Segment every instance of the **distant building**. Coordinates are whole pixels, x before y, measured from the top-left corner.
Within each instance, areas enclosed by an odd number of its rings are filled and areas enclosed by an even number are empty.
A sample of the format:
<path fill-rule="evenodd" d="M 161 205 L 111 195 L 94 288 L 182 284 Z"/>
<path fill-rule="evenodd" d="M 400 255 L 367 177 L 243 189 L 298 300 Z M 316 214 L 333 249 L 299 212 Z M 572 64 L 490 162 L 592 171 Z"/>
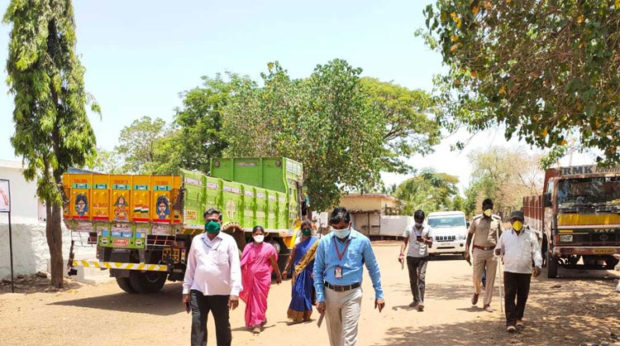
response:
<path fill-rule="evenodd" d="M 374 238 L 378 238 L 400 236 L 403 230 L 400 229 L 396 230 L 386 226 L 382 219 L 392 219 L 389 216 L 400 214 L 401 206 L 400 200 L 392 196 L 385 194 L 363 194 L 355 193 L 344 195 L 340 201 L 340 205 L 346 208 L 352 213 L 354 228 L 365 235 Z"/>

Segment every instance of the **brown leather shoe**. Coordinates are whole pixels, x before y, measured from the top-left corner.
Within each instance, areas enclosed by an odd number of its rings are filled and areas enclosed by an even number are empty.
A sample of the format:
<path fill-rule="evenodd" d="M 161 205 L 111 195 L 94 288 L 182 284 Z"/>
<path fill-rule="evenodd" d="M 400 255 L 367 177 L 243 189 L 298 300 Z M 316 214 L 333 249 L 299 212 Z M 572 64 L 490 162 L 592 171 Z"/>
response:
<path fill-rule="evenodd" d="M 471 300 L 472 305 L 477 305 L 478 300 L 479 296 L 479 294 L 475 293 L 474 293 Z"/>

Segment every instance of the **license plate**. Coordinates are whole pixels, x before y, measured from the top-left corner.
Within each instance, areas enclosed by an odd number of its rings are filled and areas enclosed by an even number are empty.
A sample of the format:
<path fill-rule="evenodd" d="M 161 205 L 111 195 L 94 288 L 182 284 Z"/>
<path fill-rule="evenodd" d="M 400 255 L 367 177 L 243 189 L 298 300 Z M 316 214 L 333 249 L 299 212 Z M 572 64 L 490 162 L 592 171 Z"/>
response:
<path fill-rule="evenodd" d="M 595 254 L 615 254 L 616 252 L 617 251 L 613 248 L 601 248 L 597 249 L 594 249 L 593 252 Z"/>
<path fill-rule="evenodd" d="M 113 244 L 115 246 L 122 246 L 124 247 L 128 245 L 129 243 L 129 239 L 114 239 Z"/>

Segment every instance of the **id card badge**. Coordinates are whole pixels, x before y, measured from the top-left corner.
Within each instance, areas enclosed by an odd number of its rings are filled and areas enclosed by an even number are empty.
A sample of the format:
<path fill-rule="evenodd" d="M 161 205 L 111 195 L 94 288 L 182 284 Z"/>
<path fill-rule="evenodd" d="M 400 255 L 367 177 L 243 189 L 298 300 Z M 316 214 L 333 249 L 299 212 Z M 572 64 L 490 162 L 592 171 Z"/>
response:
<path fill-rule="evenodd" d="M 334 269 L 334 274 L 335 278 L 339 279 L 342 278 L 342 267 L 340 266 L 336 266 Z"/>

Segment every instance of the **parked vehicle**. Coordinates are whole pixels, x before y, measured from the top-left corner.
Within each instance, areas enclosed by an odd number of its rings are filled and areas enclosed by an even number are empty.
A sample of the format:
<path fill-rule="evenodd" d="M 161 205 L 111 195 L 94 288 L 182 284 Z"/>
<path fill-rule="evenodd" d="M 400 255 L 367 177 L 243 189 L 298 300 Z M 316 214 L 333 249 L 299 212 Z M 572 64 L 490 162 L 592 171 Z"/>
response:
<path fill-rule="evenodd" d="M 464 255 L 465 251 L 465 244 L 468 230 L 464 212 L 458 211 L 447 211 L 445 212 L 433 212 L 429 214 L 425 221 L 430 228 L 433 240 L 432 246 L 428 248 L 429 255 L 444 254 L 460 254 Z"/>
<path fill-rule="evenodd" d="M 557 277 L 559 267 L 597 269 L 613 269 L 618 261 L 613 255 L 620 254 L 620 168 L 602 168 L 595 166 L 577 166 L 547 169 L 545 176 L 542 195 L 525 197 L 523 201 L 525 220 L 531 229 L 542 234 L 543 252 L 547 259 L 548 273 L 549 278 Z"/>
<path fill-rule="evenodd" d="M 160 290 L 167 280 L 183 280 L 187 256 L 193 237 L 204 231 L 203 212 L 209 208 L 217 208 L 223 212 L 223 231 L 234 236 L 240 251 L 251 236 L 251 228 L 258 224 L 265 228 L 269 240 L 279 253 L 279 261 L 281 265 L 285 263 L 295 240 L 295 231 L 302 217 L 301 193 L 303 169 L 301 163 L 285 158 L 254 158 L 232 159 L 215 159 L 211 161 L 211 177 L 201 173 L 184 170 L 177 176 L 85 174 L 64 174 L 63 179 L 64 192 L 67 200 L 64 210 L 64 221 L 71 232 L 88 232 L 89 242 L 97 245 L 97 260 L 74 259 L 70 253 L 72 267 L 95 267 L 110 270 L 110 276 L 115 277 L 120 288 L 128 292 L 151 293 Z"/>

